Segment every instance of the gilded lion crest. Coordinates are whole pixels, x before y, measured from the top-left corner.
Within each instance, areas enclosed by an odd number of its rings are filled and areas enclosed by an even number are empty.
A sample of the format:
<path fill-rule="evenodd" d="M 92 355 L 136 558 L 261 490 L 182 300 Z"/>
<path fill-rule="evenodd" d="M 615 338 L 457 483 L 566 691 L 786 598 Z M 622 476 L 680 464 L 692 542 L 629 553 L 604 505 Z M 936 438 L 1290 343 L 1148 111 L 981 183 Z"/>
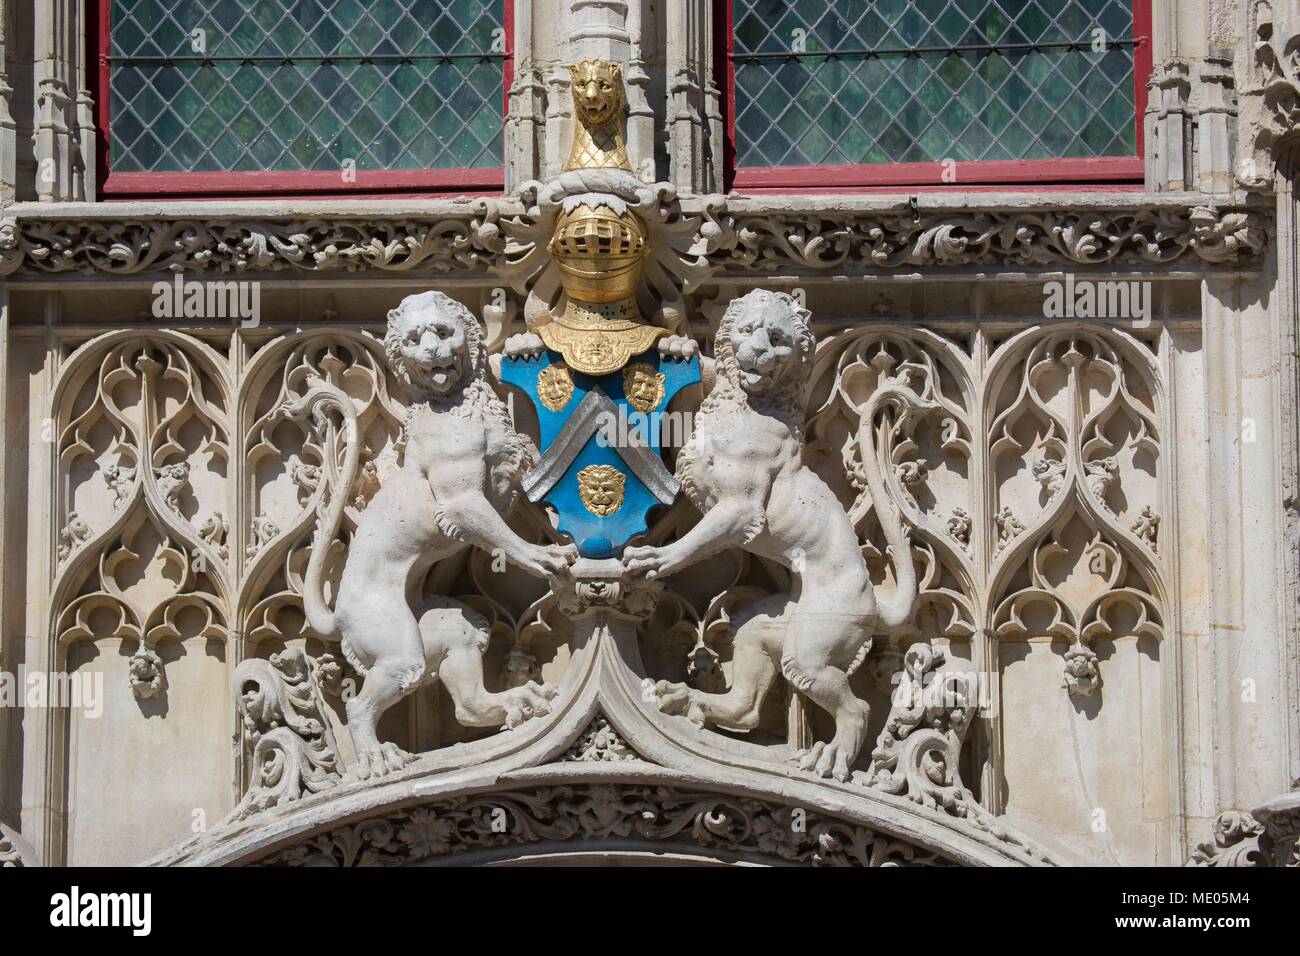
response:
<path fill-rule="evenodd" d="M 661 404 L 665 391 L 665 376 L 649 365 L 642 363 L 636 363 L 623 368 L 623 383 L 624 393 L 631 405 L 637 410 L 644 413 L 652 412 Z"/>
<path fill-rule="evenodd" d="M 604 464 L 587 466 L 578 472 L 579 492 L 580 499 L 588 511 L 600 517 L 606 517 L 617 512 L 623 502 L 626 480 L 626 476 L 614 467 Z"/>
<path fill-rule="evenodd" d="M 559 412 L 567 405 L 573 393 L 574 385 L 569 369 L 565 365 L 557 363 L 548 366 L 539 373 L 537 381 L 538 396 L 544 406 L 552 412 Z"/>

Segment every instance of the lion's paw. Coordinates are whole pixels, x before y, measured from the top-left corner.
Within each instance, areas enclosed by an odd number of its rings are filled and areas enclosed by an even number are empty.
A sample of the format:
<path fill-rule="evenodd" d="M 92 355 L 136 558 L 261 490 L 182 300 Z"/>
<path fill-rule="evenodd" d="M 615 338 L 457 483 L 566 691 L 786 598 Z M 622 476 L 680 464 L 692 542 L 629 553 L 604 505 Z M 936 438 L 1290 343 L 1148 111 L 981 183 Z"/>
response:
<path fill-rule="evenodd" d="M 693 723 L 702 728 L 705 721 L 705 711 L 694 696 L 694 691 L 686 685 L 661 680 L 655 686 L 654 691 L 658 701 L 659 708 L 664 714 L 685 716 Z"/>
<path fill-rule="evenodd" d="M 351 775 L 361 780 L 379 777 L 400 770 L 413 760 L 414 756 L 390 742 L 384 743 L 376 742 L 370 745 L 358 745 L 356 752 L 356 763 Z"/>
<path fill-rule="evenodd" d="M 621 561 L 628 575 L 642 575 L 648 580 L 670 576 L 680 565 L 680 560 L 675 552 L 668 547 L 638 546 L 625 549 Z"/>
<path fill-rule="evenodd" d="M 530 681 L 525 685 L 502 692 L 498 697 L 506 714 L 504 729 L 513 729 L 533 718 L 543 716 L 551 712 L 550 702 L 558 695 L 558 687 L 549 683 L 539 684 L 534 681 Z"/>
<path fill-rule="evenodd" d="M 820 777 L 832 777 L 839 782 L 847 782 L 852 775 L 848 765 L 849 757 L 844 748 L 833 741 L 828 743 L 818 741 L 808 750 L 801 750 L 793 756 L 792 760 L 797 763 L 799 769 L 810 772 Z"/>
<path fill-rule="evenodd" d="M 682 360 L 688 360 L 698 353 L 698 344 L 688 336 L 664 336 L 659 339 L 658 346 L 660 354 L 667 358 Z"/>
<path fill-rule="evenodd" d="M 526 332 L 510 336 L 506 340 L 503 348 L 505 356 L 512 359 L 529 359 L 538 357 L 545 349 L 545 345 L 539 336 L 531 332 Z"/>

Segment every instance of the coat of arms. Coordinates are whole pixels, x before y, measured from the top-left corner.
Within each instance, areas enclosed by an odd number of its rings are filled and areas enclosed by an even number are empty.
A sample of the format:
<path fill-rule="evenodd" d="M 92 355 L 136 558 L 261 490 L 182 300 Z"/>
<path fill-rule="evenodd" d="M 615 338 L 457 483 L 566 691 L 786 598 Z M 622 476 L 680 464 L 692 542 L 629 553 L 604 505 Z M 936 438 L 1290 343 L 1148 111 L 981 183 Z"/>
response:
<path fill-rule="evenodd" d="M 619 65 L 591 59 L 571 67 L 576 118 L 574 141 L 565 172 L 597 170 L 596 178 L 561 177 L 565 200 L 547 248 L 558 269 L 565 296 L 562 306 L 533 325 L 538 348 L 502 360 L 501 380 L 523 390 L 538 410 L 542 458 L 522 482 L 530 501 L 549 503 L 559 514 L 559 529 L 571 535 L 584 558 L 616 557 L 630 538 L 645 531 L 650 509 L 673 503 L 681 487 L 662 461 L 663 414 L 680 389 L 700 381 L 699 359 L 664 354 L 657 345 L 669 330 L 643 321 L 635 298 L 650 245 L 646 225 L 621 197 L 641 187 L 630 170 L 622 127 L 624 95 Z M 604 184 L 608 191 L 593 189 L 593 182 Z"/>

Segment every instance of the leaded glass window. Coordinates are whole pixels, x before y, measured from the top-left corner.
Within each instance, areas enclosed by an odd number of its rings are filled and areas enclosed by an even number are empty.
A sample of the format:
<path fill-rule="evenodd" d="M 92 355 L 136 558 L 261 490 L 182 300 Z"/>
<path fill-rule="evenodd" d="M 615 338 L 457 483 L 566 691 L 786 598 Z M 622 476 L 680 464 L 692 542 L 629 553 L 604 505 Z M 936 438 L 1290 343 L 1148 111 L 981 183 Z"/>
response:
<path fill-rule="evenodd" d="M 271 172 L 338 171 L 350 160 L 356 170 L 427 170 L 501 167 L 505 48 L 502 0 L 111 0 L 108 51 L 110 172 L 117 173 Z"/>
<path fill-rule="evenodd" d="M 735 150 L 737 167 L 774 167 L 962 161 L 1031 160 L 1133 156 L 1137 155 L 1134 10 L 1132 0 L 732 0 Z"/>

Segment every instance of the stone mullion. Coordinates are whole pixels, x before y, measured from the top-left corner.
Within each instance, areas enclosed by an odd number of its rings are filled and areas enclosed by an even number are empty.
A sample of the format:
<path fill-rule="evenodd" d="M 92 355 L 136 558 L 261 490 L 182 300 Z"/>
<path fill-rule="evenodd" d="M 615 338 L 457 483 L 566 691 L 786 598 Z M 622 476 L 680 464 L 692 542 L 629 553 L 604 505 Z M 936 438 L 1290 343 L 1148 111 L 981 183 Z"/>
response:
<path fill-rule="evenodd" d="M 974 726 L 974 739 L 979 762 L 981 804 L 992 813 L 1001 814 L 1005 809 L 1001 671 L 999 638 L 990 627 L 993 599 L 988 590 L 993 559 L 995 537 L 991 532 L 995 498 L 988 452 L 987 434 L 991 419 L 992 398 L 986 390 L 989 355 L 988 340 L 983 329 L 984 295 L 982 287 L 977 284 L 972 303 L 975 326 L 972 338 L 973 393 L 977 403 L 970 411 L 972 434 L 972 483 L 979 500 L 972 502 L 972 566 L 978 589 L 975 609 L 977 631 L 972 646 L 974 668 L 988 686 L 981 689 L 994 709 L 993 713 L 982 714 Z"/>
<path fill-rule="evenodd" d="M 1281 488 L 1276 471 L 1279 431 L 1274 405 L 1276 341 L 1263 332 L 1271 324 L 1268 288 L 1272 281 L 1212 277 L 1203 284 L 1204 349 L 1207 365 L 1207 490 L 1210 536 L 1208 587 L 1210 652 L 1213 663 L 1214 701 L 1214 784 L 1217 809 L 1247 808 L 1282 788 L 1285 761 L 1278 727 L 1281 687 L 1281 609 L 1277 600 L 1278 568 L 1272 542 L 1280 542 Z M 1253 346 L 1245 330 L 1260 329 Z"/>
<path fill-rule="evenodd" d="M 251 774 L 244 739 L 244 726 L 236 705 L 235 671 L 247 657 L 248 642 L 245 632 L 244 584 L 243 575 L 246 524 L 244 517 L 246 503 L 244 437 L 247 424 L 243 407 L 245 372 L 250 357 L 248 343 L 238 330 L 231 332 L 228 352 L 231 392 L 228 420 L 230 424 L 230 450 L 226 487 L 226 503 L 229 525 L 226 537 L 231 585 L 231 599 L 229 605 L 226 663 L 227 686 L 225 720 L 232 729 L 231 790 L 232 805 L 237 804 L 249 785 Z"/>
<path fill-rule="evenodd" d="M 13 10 L 10 0 L 0 0 L 0 206 L 12 203 L 17 197 L 17 125 L 12 112 L 12 98 L 14 92 L 9 82 L 10 68 L 6 39 L 10 32 L 10 20 Z"/>
<path fill-rule="evenodd" d="M 65 201 L 78 198 L 74 183 L 76 146 L 74 136 L 73 108 L 76 94 L 75 82 L 76 38 L 80 37 L 79 0 L 50 0 L 35 6 L 36 49 L 39 56 L 35 64 L 37 120 L 35 141 L 36 179 L 36 194 L 39 200 L 49 202 Z"/>
<path fill-rule="evenodd" d="M 1157 361 L 1164 387 L 1159 411 L 1161 432 L 1160 457 L 1161 530 L 1157 541 L 1168 584 L 1165 595 L 1162 655 L 1170 664 L 1162 683 L 1164 720 L 1168 726 L 1167 737 L 1178 742 L 1167 767 L 1169 818 L 1168 826 L 1172 863 L 1185 859 L 1190 847 L 1186 817 L 1189 794 L 1189 753 L 1194 757 L 1198 743 L 1195 716 L 1188 708 L 1195 706 L 1195 680 L 1193 672 L 1196 650 L 1183 644 L 1186 625 L 1180 567 L 1181 555 L 1190 542 L 1184 543 L 1178 497 L 1181 473 L 1177 439 L 1182 413 L 1179 392 L 1175 386 L 1180 374 L 1180 354 L 1169 328 L 1169 289 L 1162 289 Z M 1190 728 L 1194 738 L 1189 741 L 1186 736 Z"/>
<path fill-rule="evenodd" d="M 546 77 L 545 152 L 541 171 L 544 178 L 559 175 L 567 159 L 572 127 L 572 116 L 570 91 L 571 81 L 568 70 L 561 64 L 552 67 Z"/>
<path fill-rule="evenodd" d="M 710 75 L 711 37 L 719 25 L 713 22 L 713 5 L 707 0 L 687 0 L 668 5 L 665 67 L 668 85 L 666 106 L 670 178 L 683 193 L 702 193 L 719 187 L 715 173 L 720 157 L 715 155 L 711 164 L 704 146 L 711 136 L 706 77 Z M 715 154 L 721 151 L 721 109 L 716 109 L 718 138 L 715 143 Z"/>
<path fill-rule="evenodd" d="M 23 616 L 27 636 L 24 662 L 29 669 L 53 674 L 67 667 L 67 653 L 59 647 L 54 626 L 54 610 L 49 603 L 50 585 L 55 569 L 54 543 L 57 539 L 57 497 L 60 493 L 56 461 L 60 412 L 53 402 L 53 385 L 65 365 L 64 346 L 76 346 L 57 331 L 61 317 L 61 299 L 56 293 L 44 295 L 45 355 L 41 393 L 44 397 L 36 420 L 29 414 L 29 426 L 40 427 L 43 420 L 53 423 L 54 432 L 48 444 L 29 459 L 32 475 L 23 492 L 28 497 L 32 488 L 44 488 L 43 500 L 28 508 L 28 527 L 37 531 L 28 535 L 26 595 L 29 603 Z M 30 776 L 24 773 L 22 831 L 38 851 L 45 866 L 66 863 L 67 769 L 69 758 L 69 715 L 66 708 L 40 707 L 24 714 L 24 766 L 33 768 Z M 33 602 L 34 593 L 43 597 Z"/>
<path fill-rule="evenodd" d="M 72 33 L 74 58 L 76 65 L 74 77 L 76 138 L 76 149 L 81 169 L 79 174 L 74 174 L 72 199 L 94 201 L 97 197 L 97 134 L 95 118 L 95 104 L 89 92 L 91 72 L 98 67 L 87 59 L 89 33 L 98 27 L 88 22 L 85 10 L 86 0 L 76 0 L 76 26 Z M 107 97 L 107 89 L 100 94 Z"/>
<path fill-rule="evenodd" d="M 627 126 L 627 147 L 633 170 L 655 180 L 655 116 L 648 97 L 650 77 L 645 68 L 646 53 L 643 29 L 644 0 L 631 0 L 628 7 L 627 31 L 629 36 L 629 51 L 627 64 L 624 73 L 628 109 Z"/>
<path fill-rule="evenodd" d="M 506 0 L 514 5 L 515 14 L 513 48 L 515 62 L 505 121 L 505 190 L 509 193 L 516 192 L 522 183 L 541 175 L 540 139 L 544 135 L 545 87 L 534 53 L 533 8 L 531 0 Z"/>
<path fill-rule="evenodd" d="M 0 673 L 15 673 L 17 661 L 16 646 L 22 640 L 21 633 L 11 629 L 12 606 L 9 599 L 8 550 L 11 545 L 6 524 L 10 490 L 7 451 L 9 443 L 8 413 L 8 373 L 10 342 L 9 326 L 10 312 L 8 289 L 0 283 L 0 510 Z M 20 739 L 11 724 L 12 717 L 19 712 L 15 707 L 0 707 L 0 767 L 12 767 L 20 760 L 14 744 Z M 9 804 L 13 779 L 7 773 L 0 780 L 0 821 L 18 822 L 11 818 L 11 812 L 17 809 Z M 5 18 L 4 0 L 0 0 L 0 32 Z M 0 35 L 0 69 L 3 68 L 3 39 Z M 0 96 L 0 109 L 6 105 Z"/>
<path fill-rule="evenodd" d="M 1277 248 L 1279 260 L 1278 307 L 1278 332 L 1280 423 L 1279 459 L 1283 513 L 1280 572 L 1283 618 L 1284 719 L 1287 732 L 1288 782 L 1300 782 L 1300 607 L 1300 365 L 1297 361 L 1298 331 L 1300 324 L 1300 195 L 1297 191 L 1297 181 L 1300 177 L 1300 144 L 1288 149 L 1278 163 L 1277 206 Z"/>

